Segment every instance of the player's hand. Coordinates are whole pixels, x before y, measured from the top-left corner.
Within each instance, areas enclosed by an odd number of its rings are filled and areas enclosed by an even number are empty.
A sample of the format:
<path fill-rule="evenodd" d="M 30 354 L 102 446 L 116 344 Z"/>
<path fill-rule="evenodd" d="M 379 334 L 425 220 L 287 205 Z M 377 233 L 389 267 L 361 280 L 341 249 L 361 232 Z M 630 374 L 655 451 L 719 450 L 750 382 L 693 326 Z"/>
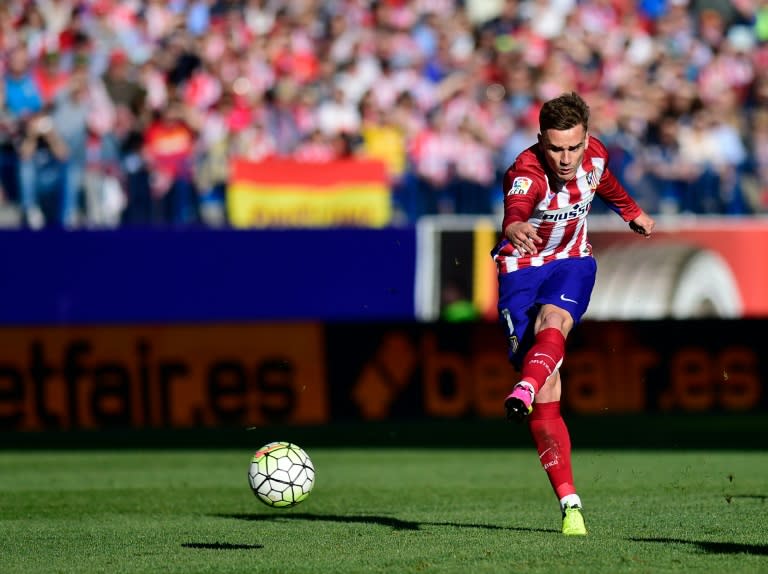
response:
<path fill-rule="evenodd" d="M 643 213 L 628 223 L 632 231 L 645 236 L 646 238 L 650 237 L 655 226 L 655 221 L 643 211 Z"/>
<path fill-rule="evenodd" d="M 541 244 L 543 240 L 538 235 L 534 226 L 527 222 L 514 222 L 507 226 L 505 231 L 505 235 L 515 248 L 522 254 L 529 254 L 534 255 L 538 253 L 537 244 Z"/>

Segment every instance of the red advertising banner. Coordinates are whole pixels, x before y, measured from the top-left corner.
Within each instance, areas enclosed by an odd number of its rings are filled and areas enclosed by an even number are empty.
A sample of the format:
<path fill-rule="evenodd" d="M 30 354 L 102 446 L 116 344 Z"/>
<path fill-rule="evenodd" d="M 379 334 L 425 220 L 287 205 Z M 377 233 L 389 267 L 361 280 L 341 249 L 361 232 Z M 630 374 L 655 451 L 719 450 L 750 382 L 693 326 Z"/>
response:
<path fill-rule="evenodd" d="M 768 222 L 750 219 L 738 220 L 681 220 L 672 225 L 662 222 L 649 240 L 640 240 L 628 231 L 590 230 L 590 238 L 598 264 L 598 278 L 587 318 L 598 319 L 681 319 L 710 317 L 729 318 L 768 318 Z"/>
<path fill-rule="evenodd" d="M 756 219 L 691 219 L 661 220 L 651 238 L 645 239 L 633 233 L 614 216 L 603 220 L 599 216 L 590 221 L 589 237 L 598 266 L 597 279 L 585 320 L 647 320 L 729 318 L 768 318 L 768 221 Z M 488 252 L 500 233 L 493 222 L 480 219 L 466 222 L 463 227 L 433 221 L 425 234 L 435 247 L 420 264 L 433 264 L 421 276 L 434 279 L 435 285 L 425 281 L 416 288 L 420 319 L 432 320 L 438 316 L 440 295 L 449 280 L 455 280 L 457 266 L 449 262 L 460 261 L 464 270 L 466 296 L 472 300 L 481 316 L 492 321 L 496 320 L 497 283 L 496 268 Z M 439 253 L 442 260 L 432 254 Z"/>
<path fill-rule="evenodd" d="M 391 199 L 386 166 L 379 160 L 355 159 L 309 164 L 281 157 L 260 162 L 237 160 L 233 162 L 231 179 L 227 192 L 227 208 L 232 225 L 239 228 L 268 227 L 325 227 L 342 225 L 379 228 L 388 225 L 391 219 Z"/>

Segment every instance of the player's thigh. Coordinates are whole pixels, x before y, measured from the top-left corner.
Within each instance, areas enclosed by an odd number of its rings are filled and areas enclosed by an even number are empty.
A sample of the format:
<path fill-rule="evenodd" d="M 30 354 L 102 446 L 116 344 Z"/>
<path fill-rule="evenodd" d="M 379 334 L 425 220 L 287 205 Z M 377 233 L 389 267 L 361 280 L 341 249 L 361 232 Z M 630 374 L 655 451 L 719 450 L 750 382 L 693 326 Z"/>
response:
<path fill-rule="evenodd" d="M 499 291 L 498 306 L 499 318 L 507 338 L 510 362 L 517 364 L 530 346 L 533 338 L 533 329 L 539 306 L 536 301 L 538 293 L 538 287 L 543 278 L 540 268 L 527 268 L 499 276 Z"/>
<path fill-rule="evenodd" d="M 542 306 L 548 304 L 553 305 L 568 312 L 573 320 L 574 324 L 579 322 L 587 309 L 595 283 L 597 266 L 593 257 L 582 257 L 561 260 L 547 264 L 552 267 L 541 284 L 536 302 Z"/>

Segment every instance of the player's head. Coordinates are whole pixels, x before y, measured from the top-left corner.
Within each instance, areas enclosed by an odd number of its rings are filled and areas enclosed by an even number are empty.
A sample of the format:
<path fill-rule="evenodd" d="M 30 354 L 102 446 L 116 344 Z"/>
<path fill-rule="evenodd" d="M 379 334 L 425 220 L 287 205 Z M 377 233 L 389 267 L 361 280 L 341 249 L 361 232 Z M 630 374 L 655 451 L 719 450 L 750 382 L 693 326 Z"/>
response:
<path fill-rule="evenodd" d="M 562 95 L 546 102 L 542 107 L 539 114 L 539 126 L 540 132 L 538 136 L 539 143 L 548 166 L 556 176 L 563 180 L 569 180 L 575 177 L 576 170 L 581 163 L 588 143 L 589 108 L 586 103 L 577 93 L 571 92 Z"/>

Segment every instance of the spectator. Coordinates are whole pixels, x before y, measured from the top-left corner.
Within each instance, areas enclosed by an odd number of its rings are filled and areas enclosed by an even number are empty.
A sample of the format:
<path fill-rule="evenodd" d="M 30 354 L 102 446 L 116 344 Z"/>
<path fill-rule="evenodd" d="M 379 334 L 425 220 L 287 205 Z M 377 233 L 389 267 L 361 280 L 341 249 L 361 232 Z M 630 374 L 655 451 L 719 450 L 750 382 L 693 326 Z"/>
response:
<path fill-rule="evenodd" d="M 345 93 L 340 86 L 334 86 L 331 97 L 321 102 L 317 109 L 316 116 L 316 123 L 319 130 L 326 136 L 331 136 L 341 133 L 358 133 L 360 129 L 360 115 L 354 104 L 345 97 Z"/>
<path fill-rule="evenodd" d="M 289 80 L 284 79 L 277 82 L 274 89 L 268 91 L 265 96 L 265 114 L 262 120 L 276 144 L 277 152 L 281 155 L 291 155 L 305 136 L 315 129 L 314 125 L 307 130 L 301 128 L 297 111 L 298 105 L 297 86 Z"/>
<path fill-rule="evenodd" d="M 745 195 L 752 211 L 759 213 L 768 213 L 768 109 L 760 109 L 753 114 L 749 139 L 749 144 L 751 161 L 747 170 L 749 175 L 745 179 Z"/>
<path fill-rule="evenodd" d="M 361 152 L 363 156 L 381 160 L 385 163 L 392 193 L 393 208 L 395 221 L 402 223 L 408 221 L 402 201 L 403 196 L 407 194 L 407 189 L 411 182 L 405 176 L 407 164 L 406 128 L 398 123 L 398 116 L 384 112 L 373 96 L 373 92 L 369 91 L 364 95 L 360 104 L 361 130 Z"/>
<path fill-rule="evenodd" d="M 189 224 L 198 221 L 198 199 L 193 177 L 194 155 L 197 136 L 189 109 L 180 101 L 173 101 L 165 108 L 157 112 L 144 133 L 143 154 L 151 177 L 150 182 L 155 212 L 163 221 L 174 224 Z"/>
<path fill-rule="evenodd" d="M 450 197 L 449 187 L 453 173 L 453 160 L 455 156 L 455 137 L 448 129 L 443 109 L 437 108 L 428 113 L 427 122 L 423 129 L 415 135 L 409 149 L 409 154 L 416 180 L 413 197 L 407 198 L 407 211 L 411 221 L 416 221 L 420 216 L 453 213 L 455 206 Z"/>
<path fill-rule="evenodd" d="M 34 79 L 31 70 L 30 60 L 25 48 L 20 45 L 11 50 L 6 63 L 6 73 L 4 79 L 5 105 L 12 116 L 17 119 L 23 119 L 40 111 L 43 105 L 43 100 L 38 86 Z"/>
<path fill-rule="evenodd" d="M 73 72 L 67 87 L 54 103 L 53 112 L 54 125 L 70 151 L 65 170 L 63 209 L 64 226 L 69 227 L 84 225 L 99 227 L 115 225 L 119 219 L 115 209 L 120 210 L 124 200 L 117 175 L 118 162 L 117 143 L 117 112 L 100 78 L 88 78 L 85 68 L 78 68 Z"/>
<path fill-rule="evenodd" d="M 67 88 L 58 95 L 53 103 L 52 114 L 53 130 L 57 133 L 68 150 L 64 172 L 61 220 L 66 228 L 76 227 L 80 222 L 79 210 L 82 201 L 81 192 L 83 188 L 88 148 L 88 119 L 90 112 L 87 77 L 84 71 L 78 71 L 71 79 Z"/>
<path fill-rule="evenodd" d="M 16 24 L 16 28 L 19 35 L 22 46 L 26 48 L 27 53 L 31 55 L 36 56 L 45 52 L 49 45 L 53 43 L 53 38 L 49 36 L 49 30 L 46 25 L 47 24 L 36 2 L 29 2 L 24 5 L 19 19 Z"/>
<path fill-rule="evenodd" d="M 722 212 L 720 190 L 722 183 L 722 171 L 723 163 L 720 156 L 720 145 L 716 138 L 716 119 L 705 106 L 693 113 L 690 124 L 681 125 L 678 140 L 681 157 L 686 164 L 694 166 L 695 179 L 687 194 L 683 199 L 682 206 L 682 212 L 712 214 Z"/>
<path fill-rule="evenodd" d="M 59 94 L 66 89 L 69 79 L 70 73 L 63 69 L 59 53 L 48 51 L 40 60 L 33 70 L 33 76 L 42 100 L 43 105 L 51 105 L 56 99 Z"/>
<path fill-rule="evenodd" d="M 322 163 L 332 161 L 338 158 L 338 154 L 333 141 L 336 134 L 327 134 L 318 129 L 308 134 L 304 141 L 300 142 L 293 155 L 294 159 L 301 162 L 308 163 Z"/>
<path fill-rule="evenodd" d="M 496 174 L 492 149 L 480 128 L 472 123 L 468 116 L 459 126 L 456 141 L 456 152 L 454 158 L 455 174 L 449 189 L 449 195 L 452 202 L 454 211 L 459 214 L 473 214 L 477 215 L 488 214 L 492 212 L 493 185 L 496 179 Z"/>
<path fill-rule="evenodd" d="M 20 202 L 25 224 L 34 229 L 39 229 L 49 222 L 64 223 L 64 194 L 66 162 L 70 153 L 65 143 L 55 128 L 53 120 L 47 111 L 41 111 L 28 116 L 24 124 L 23 135 L 19 148 L 19 168 Z"/>
<path fill-rule="evenodd" d="M 102 78 L 103 84 L 110 98 L 115 106 L 126 109 L 136 120 L 143 110 L 148 90 L 134 77 L 135 71 L 125 52 L 119 50 L 111 53 L 108 66 Z"/>
<path fill-rule="evenodd" d="M 701 168 L 681 153 L 679 137 L 680 125 L 676 116 L 669 115 L 662 118 L 655 127 L 656 136 L 653 142 L 646 146 L 642 158 L 642 165 L 650 186 L 658 191 L 660 199 L 657 211 L 666 214 L 675 214 L 685 211 L 690 213 L 693 209 L 696 190 L 695 186 L 697 181 L 702 174 Z"/>
<path fill-rule="evenodd" d="M 0 203 L 18 201 L 19 175 L 19 166 L 17 150 L 20 121 L 12 115 L 5 104 L 5 85 L 0 83 Z"/>

